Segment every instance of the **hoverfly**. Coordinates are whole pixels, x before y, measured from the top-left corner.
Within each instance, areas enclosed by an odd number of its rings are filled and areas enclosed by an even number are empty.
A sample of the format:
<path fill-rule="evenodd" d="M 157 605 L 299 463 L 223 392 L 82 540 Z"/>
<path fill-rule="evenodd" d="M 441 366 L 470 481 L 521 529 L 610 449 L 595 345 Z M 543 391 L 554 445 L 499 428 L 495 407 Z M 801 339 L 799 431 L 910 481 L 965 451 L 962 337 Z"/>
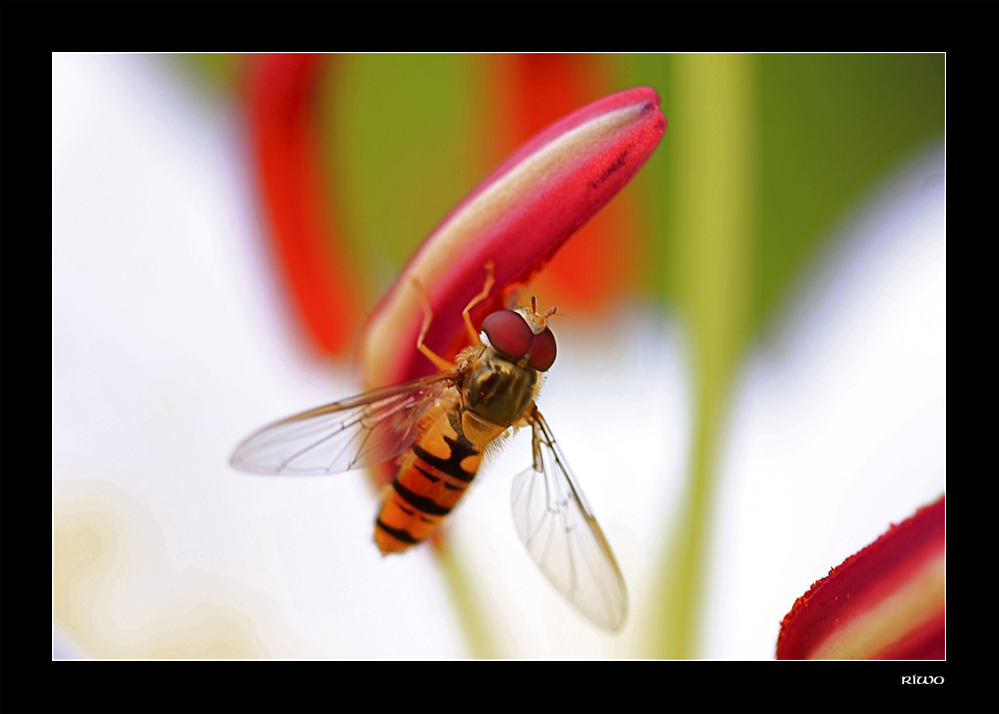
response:
<path fill-rule="evenodd" d="M 417 346 L 442 372 L 309 410 L 266 426 L 243 441 L 232 455 L 231 464 L 242 471 L 269 474 L 334 474 L 399 458 L 397 473 L 375 523 L 375 542 L 383 554 L 401 552 L 431 537 L 473 481 L 486 448 L 519 427 L 532 429 L 532 464 L 513 480 L 512 505 L 517 531 L 533 559 L 556 589 L 595 624 L 612 632 L 623 624 L 627 611 L 626 587 L 612 551 L 547 423 L 534 403 L 544 374 L 556 359 L 555 337 L 545 322 L 556 309 L 538 315 L 534 297 L 530 307 L 494 312 L 483 320 L 480 334 L 474 329 L 468 311 L 487 296 L 494 282 L 491 262 L 483 290 L 461 313 L 472 342 L 451 364 L 423 344 L 433 314 L 421 287 L 425 316 Z"/>

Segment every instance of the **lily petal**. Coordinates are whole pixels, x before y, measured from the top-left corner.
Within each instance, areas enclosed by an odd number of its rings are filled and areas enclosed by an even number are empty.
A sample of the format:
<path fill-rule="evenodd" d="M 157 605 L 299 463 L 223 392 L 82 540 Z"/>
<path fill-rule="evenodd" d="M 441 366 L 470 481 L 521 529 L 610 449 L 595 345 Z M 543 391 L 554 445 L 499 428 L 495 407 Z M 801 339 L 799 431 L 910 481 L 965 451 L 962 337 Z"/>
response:
<path fill-rule="evenodd" d="M 945 500 L 942 496 L 938 501 L 919 510 L 914 516 L 891 528 L 874 542 L 830 571 L 829 575 L 813 584 L 809 591 L 797 599 L 791 611 L 784 617 L 777 645 L 777 659 L 945 659 Z"/>
<path fill-rule="evenodd" d="M 266 54 L 253 57 L 247 66 L 247 107 L 263 202 L 269 220 L 277 260 L 303 330 L 313 347 L 324 354 L 341 354 L 346 350 L 354 333 L 357 296 L 346 255 L 341 247 L 330 208 L 324 203 L 321 177 L 319 132 L 313 109 L 315 79 L 329 59 L 323 54 Z"/>
<path fill-rule="evenodd" d="M 424 342 L 437 353 L 451 358 L 468 344 L 460 312 L 483 287 L 486 262 L 494 262 L 496 284 L 488 299 L 470 313 L 477 327 L 485 315 L 503 306 L 506 297 L 545 265 L 572 234 L 584 224 L 630 180 L 655 150 L 667 126 L 659 107 L 659 97 L 652 88 L 640 87 L 605 97 L 556 122 L 527 142 L 471 193 L 442 222 L 424 242 L 375 311 L 367 327 L 360 350 L 363 379 L 368 386 L 391 384 L 431 373 L 435 367 L 414 348 L 424 315 L 414 279 L 425 289 L 435 316 Z"/>

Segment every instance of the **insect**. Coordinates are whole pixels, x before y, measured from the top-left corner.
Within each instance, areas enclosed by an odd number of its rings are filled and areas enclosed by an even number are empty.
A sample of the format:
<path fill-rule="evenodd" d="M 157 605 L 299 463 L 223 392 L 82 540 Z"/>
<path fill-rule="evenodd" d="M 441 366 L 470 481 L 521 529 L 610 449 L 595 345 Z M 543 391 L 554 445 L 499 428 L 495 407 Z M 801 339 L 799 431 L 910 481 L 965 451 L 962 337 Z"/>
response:
<path fill-rule="evenodd" d="M 375 522 L 375 542 L 383 554 L 401 552 L 431 537 L 464 494 L 474 478 L 487 448 L 513 429 L 532 429 L 532 463 L 514 478 L 511 497 L 516 529 L 532 558 L 556 589 L 597 626 L 612 631 L 621 628 L 627 613 L 627 591 L 613 553 L 547 423 L 535 404 L 543 373 L 551 367 L 556 357 L 556 340 L 546 322 L 556 309 L 538 315 L 534 297 L 530 307 L 494 312 L 483 320 L 480 334 L 474 329 L 468 310 L 487 297 L 494 281 L 490 262 L 483 290 L 461 312 L 472 342 L 451 364 L 423 344 L 433 313 L 421 288 L 425 315 L 417 346 L 442 372 L 312 409 L 262 428 L 237 446 L 230 463 L 242 471 L 270 474 L 334 474 L 399 458 L 398 471 Z"/>

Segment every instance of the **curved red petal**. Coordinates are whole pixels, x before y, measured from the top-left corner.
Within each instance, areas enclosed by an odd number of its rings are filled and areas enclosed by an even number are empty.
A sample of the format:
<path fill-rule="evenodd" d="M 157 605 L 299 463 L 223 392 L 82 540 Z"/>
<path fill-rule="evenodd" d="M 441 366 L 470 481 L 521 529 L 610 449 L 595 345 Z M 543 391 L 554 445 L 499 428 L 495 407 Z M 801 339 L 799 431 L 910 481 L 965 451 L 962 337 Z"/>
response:
<path fill-rule="evenodd" d="M 394 383 L 433 372 L 434 366 L 414 348 L 423 317 L 419 293 L 412 280 L 416 278 L 426 291 L 435 316 L 424 342 L 437 353 L 452 357 L 467 343 L 460 312 L 484 286 L 486 262 L 494 262 L 496 283 L 489 297 L 472 311 L 473 323 L 478 326 L 484 316 L 504 306 L 505 295 L 514 285 L 523 284 L 546 264 L 567 239 L 617 193 L 631 179 L 655 150 L 667 126 L 659 107 L 659 97 L 652 88 L 640 87 L 605 97 L 556 122 L 527 142 L 469 195 L 445 219 L 424 242 L 375 311 L 367 327 L 359 355 L 368 386 Z"/>
<path fill-rule="evenodd" d="M 357 312 L 357 298 L 345 255 L 339 249 L 322 188 L 322 168 L 317 157 L 321 156 L 318 129 L 313 105 L 315 80 L 327 57 L 323 55 L 303 54 L 277 54 L 253 56 L 247 67 L 247 105 L 264 206 L 268 217 L 278 264 L 305 332 L 314 346 L 322 353 L 339 354 L 345 350 L 354 334 Z"/>
<path fill-rule="evenodd" d="M 564 245 L 538 278 L 536 290 L 549 302 L 571 304 L 574 316 L 598 310 L 623 293 L 633 290 L 642 271 L 634 202 L 621 197 L 600 211 Z M 496 61 L 504 65 L 508 80 L 500 109 L 505 110 L 510 129 L 517 139 L 512 148 L 596 96 L 600 96 L 611 90 L 610 67 L 606 56 L 568 53 L 498 55 Z"/>
<path fill-rule="evenodd" d="M 777 645 L 777 659 L 944 659 L 944 633 L 945 500 L 942 496 L 938 501 L 919 510 L 914 516 L 891 528 L 873 543 L 831 570 L 828 576 L 818 581 L 794 603 L 792 610 L 784 617 Z"/>

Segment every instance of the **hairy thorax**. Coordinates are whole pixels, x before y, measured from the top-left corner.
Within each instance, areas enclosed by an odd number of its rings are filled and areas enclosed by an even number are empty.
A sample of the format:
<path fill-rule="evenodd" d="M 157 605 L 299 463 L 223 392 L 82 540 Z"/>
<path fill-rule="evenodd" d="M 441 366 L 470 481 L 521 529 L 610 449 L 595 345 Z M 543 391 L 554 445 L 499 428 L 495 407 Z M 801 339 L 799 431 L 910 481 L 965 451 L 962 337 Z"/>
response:
<path fill-rule="evenodd" d="M 532 403 L 538 379 L 538 372 L 528 367 L 524 367 L 504 357 L 491 348 L 486 348 L 472 364 L 462 383 L 462 393 L 465 410 L 462 420 L 462 426 L 466 437 L 473 443 L 483 444 L 492 440 L 520 418 Z"/>

